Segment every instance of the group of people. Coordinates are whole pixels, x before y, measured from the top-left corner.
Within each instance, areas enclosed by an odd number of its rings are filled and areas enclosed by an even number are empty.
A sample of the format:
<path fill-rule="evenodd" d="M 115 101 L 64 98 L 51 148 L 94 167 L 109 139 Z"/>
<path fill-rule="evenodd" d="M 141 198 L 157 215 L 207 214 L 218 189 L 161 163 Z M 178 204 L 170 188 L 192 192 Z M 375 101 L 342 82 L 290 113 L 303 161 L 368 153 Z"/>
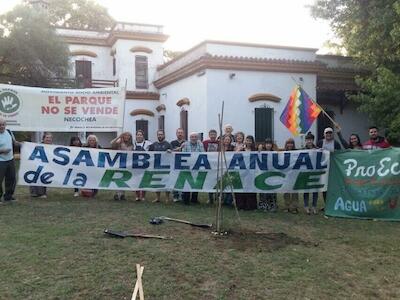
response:
<path fill-rule="evenodd" d="M 109 148 L 127 151 L 157 151 L 180 152 L 215 152 L 220 150 L 227 151 L 292 151 L 297 150 L 294 139 L 290 138 L 286 140 L 284 147 L 280 149 L 272 139 L 267 139 L 263 142 L 256 145 L 254 137 L 250 135 L 246 135 L 240 131 L 233 133 L 233 127 L 228 124 L 224 126 L 224 133 L 220 137 L 215 129 L 211 129 L 206 140 L 200 141 L 198 133 L 194 132 L 190 133 L 188 142 L 185 138 L 185 131 L 181 128 L 176 129 L 176 139 L 170 142 L 166 141 L 164 130 L 157 130 L 157 141 L 153 142 L 146 140 L 143 130 L 137 130 L 134 138 L 130 132 L 124 132 L 110 142 Z M 336 125 L 336 131 L 340 141 L 334 140 L 334 130 L 329 127 L 324 129 L 324 138 L 315 143 L 315 136 L 309 131 L 305 137 L 304 149 L 324 149 L 331 152 L 341 149 L 375 149 L 391 147 L 384 137 L 378 135 L 378 128 L 374 126 L 369 128 L 370 139 L 362 144 L 358 134 L 351 134 L 348 141 L 343 138 L 340 127 Z M 0 182 L 5 182 L 4 202 L 12 201 L 15 188 L 15 166 L 13 158 L 13 147 L 20 145 L 15 139 L 11 131 L 6 130 L 6 122 L 0 118 Z M 236 205 L 238 209 L 252 210 L 257 208 L 270 212 L 276 212 L 278 208 L 277 201 L 277 194 L 271 193 L 227 193 L 223 194 L 223 201 L 225 205 Z M 299 213 L 299 193 L 283 193 L 285 211 L 293 213 Z M 304 210 L 308 214 L 317 214 L 318 193 L 303 193 Z M 197 192 L 186 192 L 172 191 L 173 202 L 181 201 L 187 204 L 199 202 Z M 94 135 L 89 135 L 84 145 L 76 135 L 70 139 L 70 146 L 94 148 L 103 148 L 99 145 L 98 138 Z M 31 197 L 47 198 L 47 191 L 45 187 L 31 186 L 30 191 Z M 80 189 L 74 189 L 74 196 L 94 197 L 98 190 Z M 53 136 L 49 131 L 43 134 L 42 143 L 47 144 L 53 144 Z M 144 201 L 146 195 L 145 191 L 135 191 L 136 201 Z M 114 200 L 126 200 L 124 191 L 117 191 L 114 196 Z M 208 193 L 208 203 L 213 204 L 216 200 L 216 193 Z M 161 202 L 161 192 L 156 192 L 154 202 Z M 170 192 L 165 192 L 167 202 L 170 198 Z M 0 197 L 4 195 L 0 185 Z M 322 193 L 325 202 L 326 193 Z"/>

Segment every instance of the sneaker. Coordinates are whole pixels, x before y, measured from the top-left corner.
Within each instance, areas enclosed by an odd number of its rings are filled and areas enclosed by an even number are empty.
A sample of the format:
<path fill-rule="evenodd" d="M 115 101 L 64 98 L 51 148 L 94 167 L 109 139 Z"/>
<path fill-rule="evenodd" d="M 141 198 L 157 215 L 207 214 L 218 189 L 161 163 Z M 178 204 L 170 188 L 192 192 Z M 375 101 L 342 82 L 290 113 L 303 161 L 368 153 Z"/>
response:
<path fill-rule="evenodd" d="M 136 197 L 135 201 L 140 201 L 142 200 L 138 197 Z"/>
<path fill-rule="evenodd" d="M 179 202 L 182 201 L 178 198 L 173 198 L 173 202 Z"/>
<path fill-rule="evenodd" d="M 47 195 L 45 194 L 40 196 L 39 197 L 39 198 L 46 199 L 47 197 Z"/>
<path fill-rule="evenodd" d="M 120 200 L 120 196 L 117 194 L 115 194 L 113 198 L 116 202 L 117 201 Z"/>
<path fill-rule="evenodd" d="M 312 211 L 314 215 L 317 215 L 318 214 L 316 208 L 313 208 Z"/>
<path fill-rule="evenodd" d="M 75 192 L 73 196 L 75 197 L 79 197 L 79 192 Z"/>
<path fill-rule="evenodd" d="M 139 200 L 141 201 L 145 201 L 145 198 L 144 197 Z"/>
<path fill-rule="evenodd" d="M 305 207 L 305 211 L 307 215 L 310 215 L 310 209 L 307 207 Z"/>
<path fill-rule="evenodd" d="M 120 196 L 120 200 L 125 201 L 126 199 L 126 198 L 124 194 L 123 194 Z"/>

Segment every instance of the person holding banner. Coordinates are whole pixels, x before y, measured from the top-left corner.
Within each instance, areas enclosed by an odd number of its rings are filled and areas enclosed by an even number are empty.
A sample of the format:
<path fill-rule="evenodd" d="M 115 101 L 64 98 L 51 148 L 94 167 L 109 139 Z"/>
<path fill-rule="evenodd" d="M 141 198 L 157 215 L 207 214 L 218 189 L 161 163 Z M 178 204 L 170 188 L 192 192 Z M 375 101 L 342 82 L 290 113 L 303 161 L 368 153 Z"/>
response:
<path fill-rule="evenodd" d="M 218 149 L 224 152 L 230 151 L 234 151 L 234 146 L 231 144 L 233 144 L 232 135 L 227 134 L 229 135 L 223 135 L 222 149 Z M 223 198 L 224 196 L 223 203 L 224 205 L 228 205 L 228 206 L 232 205 L 233 201 L 233 198 L 232 193 L 228 192 L 230 193 L 223 193 Z"/>
<path fill-rule="evenodd" d="M 238 209 L 249 210 L 253 210 L 257 208 L 257 194 L 255 193 L 235 193 L 236 204 Z M 255 151 L 256 149 L 255 144 L 254 137 L 250 135 L 248 135 L 245 140 L 244 146 L 241 151 Z M 237 133 L 236 137 L 239 138 L 239 136 Z"/>
<path fill-rule="evenodd" d="M 208 152 L 218 152 L 219 142 L 217 139 L 217 135 L 218 136 L 217 132 L 215 129 L 211 129 L 209 132 L 209 139 L 204 141 L 203 142 L 203 146 L 205 151 Z M 208 196 L 208 204 L 213 204 L 216 199 L 216 193 L 209 193 Z"/>
<path fill-rule="evenodd" d="M 199 134 L 196 132 L 192 132 L 189 137 L 190 141 L 183 144 L 182 151 L 183 152 L 204 152 L 204 148 L 202 142 L 199 141 Z M 190 203 L 199 203 L 198 200 L 198 193 L 196 192 L 183 192 L 182 195 L 183 200 L 186 205 Z"/>
<path fill-rule="evenodd" d="M 328 151 L 332 153 L 336 150 L 340 150 L 343 148 L 342 147 L 339 142 L 338 142 L 334 139 L 333 130 L 332 128 L 328 127 L 324 129 L 324 139 L 318 141 L 317 144 L 317 148 L 320 148 Z M 326 202 L 326 198 L 327 192 L 323 192 L 323 195 L 324 203 Z M 324 211 L 324 208 L 321 208 L 321 211 Z"/>
<path fill-rule="evenodd" d="M 168 151 L 170 152 L 172 148 L 170 143 L 165 140 L 165 135 L 164 130 L 158 130 L 157 133 L 157 137 L 158 141 L 155 142 L 149 146 L 149 151 L 164 151 L 162 152 Z M 156 199 L 152 202 L 157 203 L 155 202 L 160 202 L 161 196 L 161 192 L 156 192 Z M 166 190 L 166 202 L 169 202 L 170 192 Z"/>
<path fill-rule="evenodd" d="M 270 212 L 276 212 L 278 208 L 277 203 L 277 194 L 275 193 L 260 193 L 260 195 L 259 208 L 265 211 Z M 277 151 L 277 147 L 269 137 L 265 141 L 265 145 L 261 144 L 259 146 L 259 151 Z"/>
<path fill-rule="evenodd" d="M 82 143 L 79 137 L 77 136 L 72 136 L 70 140 L 70 144 L 68 145 L 75 147 L 82 147 Z M 79 195 L 79 190 L 78 188 L 74 188 L 74 197 L 78 197 Z"/>
<path fill-rule="evenodd" d="M 246 147 L 245 142 L 245 137 L 244 133 L 239 131 L 234 135 L 235 141 L 233 144 L 234 146 L 234 151 L 238 152 L 243 151 L 244 151 Z"/>
<path fill-rule="evenodd" d="M 94 148 L 101 149 L 103 148 L 99 145 L 97 136 L 93 134 L 87 136 L 87 143 L 82 147 L 90 148 Z M 86 197 L 94 197 L 97 195 L 98 191 L 97 189 L 81 189 L 81 196 Z"/>
<path fill-rule="evenodd" d="M 47 198 L 47 189 L 46 187 L 38 186 L 30 186 L 29 191 L 30 189 L 30 196 L 32 197 Z M 45 144 L 52 144 L 53 142 L 53 135 L 49 132 L 45 132 L 43 135 L 42 139 L 42 143 Z"/>
<path fill-rule="evenodd" d="M 336 132 L 339 138 L 340 142 L 345 149 L 355 149 L 362 150 L 362 144 L 358 134 L 352 133 L 349 138 L 349 139 L 348 143 L 343 137 L 341 133 L 341 128 L 337 123 L 335 126 Z"/>
<path fill-rule="evenodd" d="M 172 141 L 171 142 L 172 151 L 176 152 L 180 152 L 182 148 L 182 146 L 185 142 L 185 133 L 183 129 L 182 128 L 178 128 L 176 131 L 176 135 L 177 139 Z M 178 202 L 182 200 L 182 193 L 178 191 L 173 191 L 173 200 L 174 202 Z"/>
<path fill-rule="evenodd" d="M 298 193 L 284 193 L 284 200 L 286 211 L 289 212 L 296 214 L 298 213 L 298 201 L 299 201 L 298 197 Z M 295 146 L 295 142 L 294 139 L 290 138 L 285 142 L 285 146 L 284 150 L 287 151 L 293 151 L 297 150 Z"/>
<path fill-rule="evenodd" d="M 149 148 L 151 144 L 150 142 L 144 139 L 144 133 L 140 128 L 136 133 L 136 138 L 133 146 L 133 150 L 136 151 L 148 151 Z M 136 195 L 136 201 L 145 201 L 145 191 L 141 190 L 137 190 L 135 191 Z"/>
<path fill-rule="evenodd" d="M 305 148 L 303 149 L 316 149 L 316 147 L 314 144 L 314 139 L 315 139 L 314 135 L 310 132 L 309 131 L 305 137 Z M 311 213 L 309 206 L 309 199 L 310 193 L 304 193 L 303 197 L 304 203 L 304 208 L 307 214 L 308 215 L 312 214 Z M 317 214 L 317 209 L 316 211 L 317 206 L 318 196 L 318 192 L 313 192 L 312 195 L 312 211 L 314 215 Z"/>
<path fill-rule="evenodd" d="M 123 133 L 114 139 L 110 142 L 112 149 L 118 150 L 129 151 L 133 151 L 133 138 L 130 132 L 123 132 Z M 126 200 L 124 191 L 117 191 L 114 196 L 114 200 Z"/>
<path fill-rule="evenodd" d="M 321 148 L 322 149 L 330 151 L 328 152 L 333 152 L 336 150 L 341 150 L 342 148 L 339 142 L 337 142 L 334 138 L 333 129 L 329 127 L 328 127 L 324 129 L 324 139 L 319 140 L 317 143 L 317 148 Z"/>
<path fill-rule="evenodd" d="M 20 145 L 20 143 L 16 141 L 14 136 L 12 132 L 6 128 L 6 121 L 2 118 L 0 118 L 0 198 L 3 197 L 4 203 L 8 203 L 11 201 L 15 201 L 15 198 L 13 196 L 15 190 L 16 182 L 15 161 L 14 163 L 13 145 Z M 3 195 L 3 181 L 5 181 L 5 192 Z"/>
<path fill-rule="evenodd" d="M 365 150 L 382 149 L 391 147 L 391 146 L 387 140 L 383 137 L 378 135 L 378 130 L 379 130 L 376 126 L 372 126 L 370 127 L 369 128 L 369 133 L 370 139 L 367 141 L 363 143 L 363 149 Z"/>

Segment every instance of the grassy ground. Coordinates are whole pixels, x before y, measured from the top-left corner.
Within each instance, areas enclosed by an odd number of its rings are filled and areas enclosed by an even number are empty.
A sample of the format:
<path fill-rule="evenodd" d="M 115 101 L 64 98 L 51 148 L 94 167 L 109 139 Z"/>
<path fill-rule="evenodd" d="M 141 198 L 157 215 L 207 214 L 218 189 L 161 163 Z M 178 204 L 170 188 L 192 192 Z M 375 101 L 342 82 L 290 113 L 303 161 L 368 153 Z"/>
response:
<path fill-rule="evenodd" d="M 214 222 L 214 209 L 206 204 L 187 206 L 176 204 L 134 202 L 132 193 L 127 194 L 128 200 L 124 202 L 112 202 L 112 192 L 101 191 L 96 199 L 72 198 L 72 190 L 50 190 L 48 199 L 28 199 L 27 188 L 19 187 L 17 191 L 18 202 L 0 206 L 0 299 L 130 299 L 134 284 L 136 262 L 145 266 L 143 278 L 146 299 L 342 299 L 400 298 L 399 253 L 400 246 L 399 237 L 400 224 L 396 223 L 325 218 L 321 216 L 293 215 L 282 212 L 267 214 L 261 211 L 241 212 L 241 227 L 236 221 L 234 210 L 228 208 L 223 211 L 226 225 L 235 232 L 227 237 L 217 238 L 211 235 L 209 230 L 197 229 L 183 224 L 167 223 L 157 226 L 148 224 L 150 217 L 163 215 L 203 222 Z M 104 236 L 103 228 L 134 231 L 173 236 L 173 240 L 116 239 Z M 262 231 L 268 235 L 255 236 L 254 231 Z"/>

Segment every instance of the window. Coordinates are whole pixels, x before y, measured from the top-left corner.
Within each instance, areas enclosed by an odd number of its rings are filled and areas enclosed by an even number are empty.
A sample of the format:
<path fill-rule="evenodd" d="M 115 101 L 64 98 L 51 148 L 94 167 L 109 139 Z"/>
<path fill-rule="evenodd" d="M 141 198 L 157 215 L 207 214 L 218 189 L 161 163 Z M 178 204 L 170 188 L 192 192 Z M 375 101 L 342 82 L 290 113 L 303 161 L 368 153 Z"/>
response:
<path fill-rule="evenodd" d="M 135 56 L 135 72 L 136 88 L 141 89 L 147 89 L 148 87 L 148 61 L 146 56 Z"/>
<path fill-rule="evenodd" d="M 147 141 L 148 139 L 148 121 L 146 120 L 136 120 L 136 131 L 141 130 L 144 132 L 144 137 Z"/>
<path fill-rule="evenodd" d="M 274 113 L 272 108 L 264 107 L 260 108 L 255 108 L 255 138 L 256 142 L 264 142 L 266 138 L 269 138 L 273 139 L 273 113 Z"/>
<path fill-rule="evenodd" d="M 188 138 L 188 111 L 184 110 L 181 110 L 180 115 L 180 126 L 184 131 L 186 141 Z"/>
<path fill-rule="evenodd" d="M 117 58 L 113 57 L 113 76 L 117 75 L 116 74 L 116 59 Z"/>
<path fill-rule="evenodd" d="M 92 77 L 92 65 L 91 61 L 81 60 L 76 60 L 75 63 L 76 78 L 80 87 L 84 88 L 88 88 L 91 87 Z"/>
<path fill-rule="evenodd" d="M 158 121 L 158 129 L 161 130 L 165 130 L 165 116 L 163 115 L 161 116 L 159 116 Z"/>

